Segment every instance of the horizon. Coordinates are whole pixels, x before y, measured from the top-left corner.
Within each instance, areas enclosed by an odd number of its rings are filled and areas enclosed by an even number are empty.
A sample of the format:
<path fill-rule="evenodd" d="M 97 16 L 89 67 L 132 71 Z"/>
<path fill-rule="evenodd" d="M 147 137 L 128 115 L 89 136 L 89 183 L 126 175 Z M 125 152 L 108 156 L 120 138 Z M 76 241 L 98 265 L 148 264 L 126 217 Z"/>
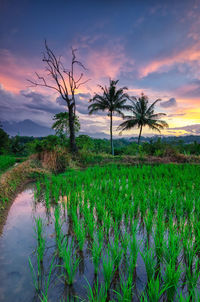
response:
<path fill-rule="evenodd" d="M 9 123 L 15 125 L 11 131 L 15 130 L 17 124 L 30 120 L 38 126 L 38 137 L 43 128 L 51 128 L 53 115 L 66 109 L 58 94 L 50 90 L 39 88 L 29 88 L 26 79 L 34 79 L 34 71 L 43 74 L 44 66 L 42 59 L 42 53 L 44 49 L 44 39 L 46 39 L 50 48 L 58 55 L 62 55 L 65 66 L 71 61 L 70 46 L 78 48 L 77 57 L 87 68 L 84 74 L 86 79 L 91 79 L 86 85 L 82 86 L 77 95 L 77 113 L 80 119 L 82 132 L 90 136 L 96 133 L 100 135 L 109 135 L 109 120 L 105 113 L 100 112 L 90 117 L 87 110 L 88 101 L 98 90 L 98 84 L 107 85 L 109 78 L 119 80 L 118 87 L 128 86 L 130 95 L 138 96 L 143 92 L 149 97 L 150 103 L 159 97 L 163 100 L 156 108 L 156 112 L 164 112 L 168 115 L 164 119 L 168 122 L 169 128 L 164 130 L 158 135 L 165 136 L 200 135 L 200 74 L 198 70 L 200 66 L 200 35 L 199 24 L 200 1 L 179 1 L 175 2 L 167 0 L 164 4 L 160 1 L 112 1 L 108 3 L 104 1 L 76 1 L 76 3 L 70 3 L 61 0 L 56 3 L 47 1 L 24 1 L 2 0 L 0 6 L 0 120 L 2 124 Z M 122 138 L 138 136 L 138 129 L 136 128 L 128 132 L 123 132 Z M 157 134 L 145 128 L 141 136 L 153 136 Z M 115 130 L 121 119 L 115 115 L 114 122 Z M 118 135 L 118 131 L 114 131 L 114 137 Z"/>

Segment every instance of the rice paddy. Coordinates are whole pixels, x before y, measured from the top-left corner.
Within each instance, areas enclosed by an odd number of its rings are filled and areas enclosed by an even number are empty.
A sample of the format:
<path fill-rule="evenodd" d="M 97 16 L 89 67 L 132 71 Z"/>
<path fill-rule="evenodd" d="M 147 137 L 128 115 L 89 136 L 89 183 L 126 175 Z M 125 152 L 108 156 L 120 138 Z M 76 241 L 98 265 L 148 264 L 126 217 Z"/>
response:
<path fill-rule="evenodd" d="M 64 286 L 68 288 L 66 296 L 59 296 L 57 302 L 67 298 L 72 301 L 199 301 L 200 237 L 200 167 L 196 165 L 168 165 L 128 167 L 113 165 L 102 167 L 93 167 L 83 171 L 70 171 L 61 175 L 43 178 L 36 184 L 35 198 L 36 202 L 43 202 L 46 207 L 48 221 L 46 225 L 54 224 L 55 244 L 47 264 L 51 263 L 48 287 Z M 35 262 L 42 270 L 46 270 L 43 264 L 48 243 L 45 241 L 45 223 L 39 217 L 36 221 L 36 251 L 35 255 L 39 260 Z M 41 301 L 52 301 L 47 289 L 35 286 Z"/>
<path fill-rule="evenodd" d="M 152 166 L 146 165 L 130 167 L 113 165 L 101 167 L 93 167 L 80 171 L 71 170 L 63 174 L 42 177 L 34 184 L 29 185 L 28 189 L 19 194 L 12 206 L 0 242 L 1 255 L 0 260 L 0 301 L 22 301 L 22 296 L 27 301 L 43 302 L 86 301 L 199 301 L 200 291 L 199 285 L 200 251 L 200 165 L 160 165 Z"/>

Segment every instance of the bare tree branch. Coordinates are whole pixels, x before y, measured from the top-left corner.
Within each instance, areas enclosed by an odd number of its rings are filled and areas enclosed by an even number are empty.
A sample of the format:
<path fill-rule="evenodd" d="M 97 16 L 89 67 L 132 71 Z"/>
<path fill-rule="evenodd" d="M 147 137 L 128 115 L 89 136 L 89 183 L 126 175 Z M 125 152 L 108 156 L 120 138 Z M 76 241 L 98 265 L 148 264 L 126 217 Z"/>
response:
<path fill-rule="evenodd" d="M 82 81 L 83 77 L 83 73 L 81 73 L 76 79 L 74 70 L 76 66 L 80 66 L 83 70 L 87 70 L 81 62 L 76 59 L 76 53 L 77 49 L 71 48 L 72 57 L 71 61 L 71 65 L 69 69 L 64 68 L 64 66 L 61 60 L 61 56 L 56 57 L 54 53 L 49 47 L 45 39 L 45 52 L 43 52 L 43 57 L 42 61 L 46 64 L 45 69 L 48 77 L 52 78 L 55 85 L 48 83 L 45 77 L 40 75 L 36 72 L 36 80 L 32 80 L 28 79 L 27 81 L 33 85 L 29 87 L 34 87 L 38 86 L 45 87 L 52 89 L 58 92 L 61 97 L 66 101 L 68 109 L 69 117 L 70 140 L 70 144 L 72 152 L 76 152 L 77 148 L 75 143 L 75 139 L 74 124 L 76 113 L 76 105 L 75 94 L 77 89 L 82 85 L 83 85 L 89 81 L 89 79 Z"/>

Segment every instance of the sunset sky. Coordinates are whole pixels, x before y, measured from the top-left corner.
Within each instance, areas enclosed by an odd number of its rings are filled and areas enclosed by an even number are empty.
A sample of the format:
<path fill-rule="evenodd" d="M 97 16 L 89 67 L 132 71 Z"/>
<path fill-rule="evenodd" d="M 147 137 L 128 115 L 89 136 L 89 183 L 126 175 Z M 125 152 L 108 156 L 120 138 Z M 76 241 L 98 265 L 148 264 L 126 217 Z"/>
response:
<path fill-rule="evenodd" d="M 81 124 L 81 131 L 90 135 L 102 137 L 109 132 L 109 120 L 104 112 L 93 116 L 88 116 L 88 101 L 98 90 L 97 84 L 105 85 L 109 84 L 109 78 L 119 80 L 119 87 L 128 86 L 130 95 L 139 96 L 143 91 L 149 98 L 150 102 L 158 98 L 163 99 L 156 111 L 166 113 L 169 128 L 161 133 L 167 135 L 200 134 L 200 0 L 157 1 L 145 0 L 139 1 L 113 0 L 77 1 L 59 0 L 55 1 L 47 0 L 0 0 L 0 119 L 1 123 L 10 122 L 15 128 L 17 123 L 29 120 L 42 127 L 51 127 L 53 114 L 66 110 L 58 95 L 49 89 L 31 88 L 25 79 L 34 79 L 34 71 L 43 74 L 45 66 L 42 61 L 42 53 L 44 49 L 44 39 L 46 39 L 50 48 L 58 55 L 62 55 L 64 66 L 69 66 L 71 59 L 70 47 L 78 48 L 77 57 L 87 68 L 85 72 L 85 79 L 91 79 L 88 83 L 80 88 L 77 95 L 77 109 Z M 138 128 L 129 132 L 125 132 L 123 136 L 134 136 L 138 134 Z M 143 135 L 155 135 L 148 128 L 144 130 Z M 114 126 L 119 125 L 121 118 L 115 117 Z"/>

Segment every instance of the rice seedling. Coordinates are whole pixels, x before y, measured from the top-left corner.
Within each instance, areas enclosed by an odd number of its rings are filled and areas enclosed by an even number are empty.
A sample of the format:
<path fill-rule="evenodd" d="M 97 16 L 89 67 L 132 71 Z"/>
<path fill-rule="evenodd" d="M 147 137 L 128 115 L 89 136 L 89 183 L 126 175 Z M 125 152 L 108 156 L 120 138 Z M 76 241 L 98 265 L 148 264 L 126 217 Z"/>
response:
<path fill-rule="evenodd" d="M 114 260 L 111 255 L 110 250 L 107 249 L 104 256 L 102 258 L 102 268 L 104 280 L 105 284 L 107 289 L 109 289 L 114 275 L 115 270 L 114 265 Z"/>
<path fill-rule="evenodd" d="M 74 228 L 74 232 L 75 232 L 78 243 L 78 244 L 80 251 L 83 251 L 84 246 L 86 238 L 86 232 L 84 226 L 84 224 L 81 220 L 80 222 L 77 218 L 77 220 L 75 220 Z"/>
<path fill-rule="evenodd" d="M 144 220 L 147 234 L 148 240 L 148 244 L 149 242 L 149 237 L 151 233 L 153 225 L 153 218 L 154 216 L 152 211 L 149 211 L 145 217 L 144 215 Z"/>
<path fill-rule="evenodd" d="M 36 225 L 35 230 L 37 238 L 37 253 L 40 264 L 41 262 L 42 264 L 44 256 L 45 248 L 45 242 L 46 242 L 44 237 L 43 234 L 44 227 L 42 219 L 39 217 L 40 218 L 35 218 L 35 221 Z"/>
<path fill-rule="evenodd" d="M 54 214 L 55 223 L 54 224 L 56 236 L 56 241 L 58 252 L 59 257 L 63 256 L 62 255 L 62 249 L 63 251 L 62 247 L 64 238 L 63 230 L 62 232 L 62 227 L 60 219 L 60 209 L 58 205 L 55 209 Z"/>
<path fill-rule="evenodd" d="M 129 250 L 130 255 L 129 258 L 129 264 L 128 271 L 130 277 L 135 278 L 136 272 L 136 267 L 139 250 L 139 244 L 137 240 L 136 234 L 137 228 L 137 220 L 136 220 L 133 225 L 132 230 L 132 234 L 130 235 Z"/>
<path fill-rule="evenodd" d="M 187 295 L 188 296 L 184 297 L 181 291 L 180 295 L 177 296 L 177 301 L 184 302 L 190 302 L 191 301 L 191 297 Z"/>
<path fill-rule="evenodd" d="M 132 283 L 132 278 L 129 276 L 127 280 L 125 280 L 124 276 L 120 275 L 120 289 L 119 291 L 113 290 L 114 293 L 116 293 L 117 299 L 118 302 L 127 302 L 132 301 L 132 294 L 134 286 Z"/>
<path fill-rule="evenodd" d="M 160 283 L 159 277 L 155 278 L 157 279 L 152 278 L 149 282 L 148 285 L 147 293 L 148 297 L 148 301 L 151 302 L 159 302 L 160 299 L 165 291 L 166 291 L 167 287 L 162 287 Z"/>
<path fill-rule="evenodd" d="M 178 287 L 179 280 L 181 276 L 181 270 L 179 265 L 176 269 L 176 267 L 175 263 L 172 259 L 170 262 L 166 264 L 165 273 L 163 277 L 164 283 L 166 287 L 167 302 L 168 301 L 173 301 L 174 299 L 175 294 Z"/>
<path fill-rule="evenodd" d="M 111 241 L 110 246 L 109 244 L 109 249 L 113 260 L 114 260 L 115 269 L 118 269 L 119 266 L 123 256 L 123 251 L 120 245 L 120 243 L 119 238 L 117 234 L 115 234 L 115 239 Z"/>
<path fill-rule="evenodd" d="M 54 264 L 54 256 L 51 262 L 48 274 L 46 280 L 45 279 L 44 290 L 42 292 L 42 296 L 39 297 L 41 302 L 48 302 L 48 292 L 51 280 L 53 267 L 54 267 L 53 262 Z"/>
<path fill-rule="evenodd" d="M 157 218 L 155 234 L 154 239 L 155 246 L 155 250 L 157 258 L 157 261 L 160 263 L 162 261 L 163 253 L 164 252 L 163 249 L 164 237 L 164 233 L 165 227 L 163 221 L 163 212 L 160 212 Z"/>
<path fill-rule="evenodd" d="M 28 258 L 29 265 L 31 273 L 34 286 L 36 291 L 39 292 L 40 292 L 40 291 L 42 287 L 42 272 L 40 262 L 39 265 L 37 260 L 38 267 L 37 265 L 37 273 L 32 263 L 30 258 Z"/>
<path fill-rule="evenodd" d="M 142 252 L 141 250 L 140 253 L 145 264 L 145 267 L 147 275 L 148 282 L 152 279 L 150 278 L 154 278 L 156 271 L 156 265 L 157 263 L 155 257 L 155 252 L 153 248 L 149 248 L 148 245 L 145 250 Z"/>
<path fill-rule="evenodd" d="M 87 279 L 86 280 L 88 286 L 87 295 L 87 300 L 83 299 L 82 302 L 106 302 L 107 300 L 107 289 L 105 285 L 101 283 L 99 283 L 98 278 L 93 287 L 91 287 L 91 286 Z"/>
<path fill-rule="evenodd" d="M 62 256 L 63 264 L 58 266 L 60 266 L 63 267 L 65 272 L 64 273 L 63 275 L 65 280 L 65 283 L 69 285 L 73 284 L 75 276 L 77 272 L 78 267 L 80 260 L 74 252 L 74 243 L 73 241 L 69 242 L 66 240 L 63 241 L 62 252 Z"/>
<path fill-rule="evenodd" d="M 102 245 L 103 245 L 102 241 L 98 241 L 96 238 L 93 242 L 92 249 L 92 257 L 94 268 L 94 273 L 97 274 L 98 272 L 98 270 L 100 262 L 102 249 Z"/>
<path fill-rule="evenodd" d="M 195 262 L 194 269 L 191 262 L 188 266 L 185 266 L 185 272 L 186 282 L 188 290 L 190 296 L 194 296 L 195 298 L 195 291 L 196 289 L 199 276 L 198 260 Z"/>

